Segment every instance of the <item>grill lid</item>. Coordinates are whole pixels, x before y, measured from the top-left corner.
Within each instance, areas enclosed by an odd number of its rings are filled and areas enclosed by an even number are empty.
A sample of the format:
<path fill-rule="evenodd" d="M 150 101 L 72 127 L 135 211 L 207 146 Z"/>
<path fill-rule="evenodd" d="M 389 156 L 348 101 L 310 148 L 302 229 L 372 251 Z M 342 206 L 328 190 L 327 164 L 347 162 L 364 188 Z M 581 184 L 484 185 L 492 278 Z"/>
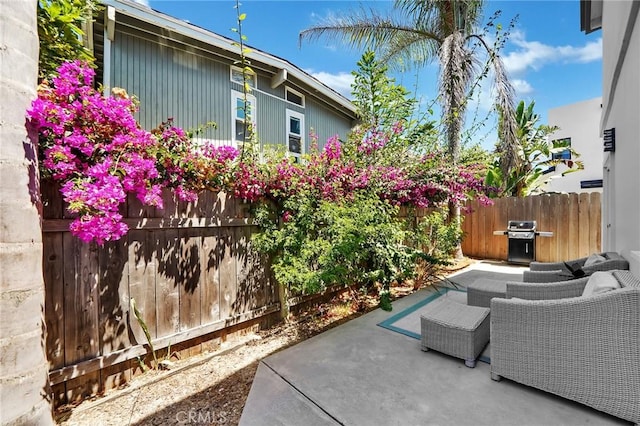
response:
<path fill-rule="evenodd" d="M 528 221 L 522 221 L 508 220 L 508 231 L 515 231 L 526 232 L 535 231 L 537 225 L 536 222 L 532 220 Z"/>

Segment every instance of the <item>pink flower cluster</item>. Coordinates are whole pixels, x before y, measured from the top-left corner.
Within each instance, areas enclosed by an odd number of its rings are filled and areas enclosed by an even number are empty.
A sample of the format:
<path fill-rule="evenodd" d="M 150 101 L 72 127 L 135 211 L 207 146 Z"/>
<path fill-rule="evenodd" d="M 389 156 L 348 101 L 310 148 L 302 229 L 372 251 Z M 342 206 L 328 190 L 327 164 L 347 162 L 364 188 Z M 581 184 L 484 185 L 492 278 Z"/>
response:
<path fill-rule="evenodd" d="M 195 142 L 180 128 L 172 125 L 173 119 L 169 118 L 167 122 L 163 122 L 160 126 L 152 131 L 158 140 L 156 157 L 162 181 L 166 186 L 174 189 L 174 193 L 183 201 L 196 201 L 198 192 L 204 189 L 217 191 L 227 188 L 233 161 L 239 156 L 236 148 L 229 146 L 217 146 L 208 142 L 201 144 Z"/>
<path fill-rule="evenodd" d="M 133 194 L 144 204 L 163 208 L 161 195 L 163 187 L 173 187 L 182 200 L 194 200 L 196 191 L 211 185 L 217 180 L 224 183 L 220 176 L 228 175 L 229 162 L 237 156 L 237 151 L 229 147 L 195 147 L 182 129 L 168 125 L 154 133 L 141 129 L 133 115 L 136 110 L 136 103 L 122 90 L 114 90 L 114 96 L 104 96 L 93 88 L 94 71 L 85 63 L 76 61 L 64 63 L 51 83 L 45 82 L 39 87 L 38 96 L 27 112 L 31 125 L 38 131 L 40 138 L 40 154 L 45 172 L 61 183 L 61 192 L 68 205 L 68 211 L 77 214 L 70 227 L 72 233 L 87 242 L 94 241 L 100 244 L 121 238 L 128 230 L 119 211 L 128 194 Z"/>
<path fill-rule="evenodd" d="M 416 158 L 408 164 L 389 166 L 371 164 L 363 159 L 383 149 L 385 136 L 375 133 L 369 133 L 370 141 L 365 141 L 356 147 L 355 157 L 347 155 L 338 136 L 329 139 L 321 152 L 313 151 L 304 166 L 285 159 L 273 164 L 240 164 L 231 180 L 237 197 L 253 202 L 268 198 L 282 206 L 287 199 L 303 194 L 320 200 L 337 201 L 352 199 L 360 191 L 371 191 L 394 204 L 427 207 L 446 201 L 463 202 L 471 196 L 479 197 L 483 201 L 489 200 L 484 194 L 486 189 L 474 170 L 463 167 L 455 168 L 446 162 L 444 155 L 432 154 Z M 401 131 L 402 126 L 394 126 L 393 131 Z M 287 221 L 291 216 L 291 212 L 287 212 Z"/>
<path fill-rule="evenodd" d="M 59 69 L 59 75 L 52 79 L 51 86 L 46 82 L 40 86 L 37 98 L 27 112 L 30 121 L 40 134 L 43 165 L 55 179 L 62 182 L 61 191 L 70 211 L 78 214 L 71 226 L 72 232 L 84 241 L 95 241 L 102 245 L 105 241 L 117 239 L 126 233 L 127 227 L 118 211 L 128 192 L 134 193 L 145 204 L 161 206 L 160 187 L 155 181 L 158 176 L 154 158 L 149 155 L 148 149 L 157 143 L 150 133 L 140 129 L 133 115 L 135 108 L 133 101 L 126 95 L 105 97 L 93 88 L 94 71 L 84 63 L 77 61 L 63 64 Z"/>
<path fill-rule="evenodd" d="M 371 132 L 368 132 L 362 140 L 357 148 L 360 153 L 367 155 L 371 155 L 372 153 L 381 149 L 389 142 L 389 137 L 386 133 L 381 131 L 376 130 Z"/>

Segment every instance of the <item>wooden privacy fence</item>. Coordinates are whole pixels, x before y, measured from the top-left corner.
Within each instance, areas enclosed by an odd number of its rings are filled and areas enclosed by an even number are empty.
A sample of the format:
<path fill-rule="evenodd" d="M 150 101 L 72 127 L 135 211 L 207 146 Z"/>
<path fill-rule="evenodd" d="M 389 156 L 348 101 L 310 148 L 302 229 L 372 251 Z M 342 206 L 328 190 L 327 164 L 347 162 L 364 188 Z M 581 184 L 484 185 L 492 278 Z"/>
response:
<path fill-rule="evenodd" d="M 470 202 L 467 207 L 472 211 L 465 215 L 463 225 L 464 237 L 462 248 L 465 255 L 479 258 L 507 260 L 508 241 L 506 236 L 493 236 L 493 231 L 506 229 L 508 220 L 537 220 L 537 230 L 554 232 L 553 237 L 536 237 L 536 261 L 560 261 L 587 256 L 592 253 L 601 251 L 601 193 L 594 193 L 549 194 L 519 198 L 511 197 L 494 200 L 495 204 L 491 206 L 482 206 L 476 201 Z"/>
<path fill-rule="evenodd" d="M 280 314 L 280 296 L 265 259 L 251 248 L 250 235 L 254 232 L 244 204 L 224 194 L 203 193 L 196 203 L 175 202 L 171 195 L 165 193 L 163 210 L 143 206 L 131 197 L 122 212 L 131 231 L 119 241 L 106 243 L 103 247 L 84 243 L 67 232 L 70 219 L 66 217 L 60 194 L 54 185 L 43 181 L 43 221 L 44 267 L 46 295 L 45 317 L 47 330 L 46 342 L 51 382 L 56 403 L 77 399 L 120 384 L 134 374 L 139 365 L 136 357 L 147 354 L 146 339 L 130 308 L 130 299 L 134 298 L 150 331 L 155 349 L 171 347 L 172 351 L 186 348 L 196 353 L 192 345 L 219 337 L 221 332 L 241 323 L 249 325 L 277 320 Z"/>

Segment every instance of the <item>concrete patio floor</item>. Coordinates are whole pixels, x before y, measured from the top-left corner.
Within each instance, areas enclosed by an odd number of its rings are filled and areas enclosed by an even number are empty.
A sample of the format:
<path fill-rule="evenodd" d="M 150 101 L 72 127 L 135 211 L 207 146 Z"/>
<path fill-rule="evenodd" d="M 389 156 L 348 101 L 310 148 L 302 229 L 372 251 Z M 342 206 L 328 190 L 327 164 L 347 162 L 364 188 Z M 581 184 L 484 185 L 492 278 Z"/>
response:
<path fill-rule="evenodd" d="M 394 302 L 393 312 L 386 312 L 379 309 L 264 359 L 259 366 L 240 421 L 241 425 L 530 425 L 623 425 L 629 423 L 573 402 L 508 380 L 491 381 L 489 364 L 478 362 L 476 368 L 466 368 L 463 361 L 433 351 L 422 352 L 418 340 L 378 326 L 380 322 L 427 297 L 434 290 L 426 289 Z M 481 277 L 521 280 L 521 268 L 498 262 L 482 262 L 477 263 L 450 277 L 453 282 L 465 285 Z"/>

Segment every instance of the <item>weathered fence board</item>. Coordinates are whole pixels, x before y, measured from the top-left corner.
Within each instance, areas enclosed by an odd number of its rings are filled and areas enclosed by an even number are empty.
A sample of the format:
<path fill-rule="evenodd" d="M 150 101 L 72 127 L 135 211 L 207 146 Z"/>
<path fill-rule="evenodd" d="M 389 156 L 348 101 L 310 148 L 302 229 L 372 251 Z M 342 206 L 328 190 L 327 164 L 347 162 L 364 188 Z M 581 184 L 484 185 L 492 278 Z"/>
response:
<path fill-rule="evenodd" d="M 62 239 L 62 234 L 54 234 L 50 235 L 45 235 L 43 239 L 44 281 L 48 284 L 46 293 L 45 310 L 45 317 L 47 332 L 47 338 L 46 345 L 48 349 L 48 360 L 50 369 L 56 369 L 64 366 L 64 329 L 65 323 L 64 306 L 64 295 Z"/>
<path fill-rule="evenodd" d="M 506 236 L 492 234 L 494 230 L 506 230 L 508 220 L 536 220 L 538 230 L 553 232 L 553 238 L 540 237 L 536 238 L 536 260 L 541 261 L 559 261 L 586 256 L 601 250 L 601 197 L 599 193 L 549 194 L 520 198 L 511 197 L 494 200 L 493 206 L 483 206 L 474 201 L 470 202 L 463 223 L 464 238 L 462 248 L 465 255 L 473 257 L 503 260 L 507 260 L 508 250 L 508 241 Z"/>
<path fill-rule="evenodd" d="M 220 287 L 219 262 L 217 255 L 219 235 L 217 229 L 209 229 L 203 232 L 202 253 L 202 263 L 204 267 L 203 275 L 204 281 L 202 288 L 201 321 L 205 323 L 215 322 L 221 318 L 220 314 L 219 291 Z"/>
<path fill-rule="evenodd" d="M 119 241 L 108 242 L 102 247 L 81 242 L 67 231 L 72 217 L 66 213 L 58 189 L 49 182 L 43 182 L 43 258 L 46 294 L 47 351 L 56 403 L 75 400 L 128 379 L 136 367 L 135 358 L 148 354 L 148 340 L 130 308 L 130 299 L 134 298 L 156 349 L 179 345 L 186 354 L 200 351 L 195 342 L 216 339 L 230 327 L 243 323 L 251 325 L 280 313 L 279 293 L 271 276 L 266 259 L 254 250 L 251 244 L 251 235 L 256 230 L 247 214 L 245 205 L 227 195 L 205 192 L 193 203 L 178 202 L 168 193 L 164 194 L 164 209 L 144 206 L 132 196 L 121 210 L 131 231 Z"/>
<path fill-rule="evenodd" d="M 113 352 L 127 347 L 131 344 L 128 334 L 123 332 L 127 327 L 126 315 L 129 298 L 128 275 L 124 272 L 128 271 L 128 245 L 126 239 L 106 243 L 103 249 L 99 251 L 99 261 L 100 273 L 99 277 L 100 287 L 99 312 L 99 332 L 101 352 Z"/>

